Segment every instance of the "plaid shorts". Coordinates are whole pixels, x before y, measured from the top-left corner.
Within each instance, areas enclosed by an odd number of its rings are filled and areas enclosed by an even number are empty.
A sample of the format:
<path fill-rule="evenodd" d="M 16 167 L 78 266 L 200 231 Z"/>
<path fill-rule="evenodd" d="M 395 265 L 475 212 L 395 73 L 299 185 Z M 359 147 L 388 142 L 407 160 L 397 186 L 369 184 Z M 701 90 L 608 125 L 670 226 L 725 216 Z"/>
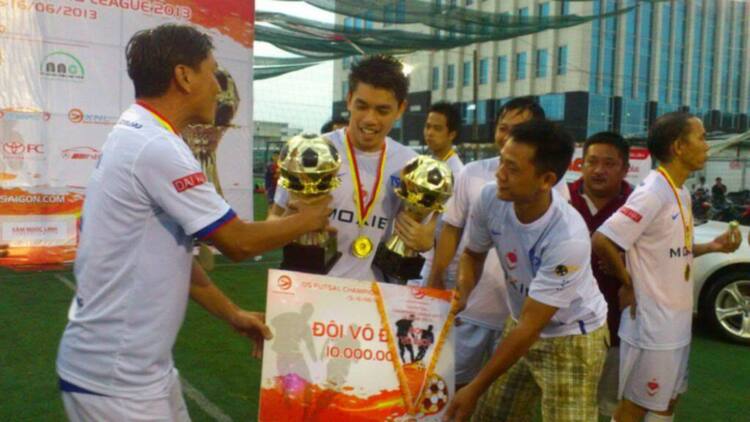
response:
<path fill-rule="evenodd" d="M 540 338 L 530 349 L 508 372 L 498 379 L 480 399 L 472 420 L 476 422 L 532 422 L 540 397 L 542 405 L 542 420 L 554 422 L 598 422 L 597 388 L 609 342 L 609 333 L 606 323 L 602 327 L 586 334 L 547 338 Z M 503 334 L 503 339 L 517 324 L 509 319 Z"/>

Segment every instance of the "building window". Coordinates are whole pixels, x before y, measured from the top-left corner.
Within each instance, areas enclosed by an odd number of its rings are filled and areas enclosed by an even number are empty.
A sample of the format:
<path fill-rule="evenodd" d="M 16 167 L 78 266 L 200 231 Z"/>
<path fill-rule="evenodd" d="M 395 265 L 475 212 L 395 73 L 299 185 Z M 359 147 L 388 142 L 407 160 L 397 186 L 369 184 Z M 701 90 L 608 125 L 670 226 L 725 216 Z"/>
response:
<path fill-rule="evenodd" d="M 556 71 L 557 75 L 565 75 L 567 72 L 568 50 L 567 45 L 563 46 L 559 46 L 558 49 L 557 63 L 557 67 Z"/>
<path fill-rule="evenodd" d="M 345 101 L 346 100 L 348 92 L 348 81 L 343 81 L 341 84 L 342 97 Z"/>
<path fill-rule="evenodd" d="M 508 60 L 507 56 L 503 55 L 498 57 L 497 59 L 496 82 L 506 82 L 508 79 Z"/>
<path fill-rule="evenodd" d="M 479 84 L 482 85 L 486 84 L 488 80 L 489 66 L 489 59 L 485 58 L 484 58 L 480 60 L 479 67 Z"/>
<path fill-rule="evenodd" d="M 473 4 L 475 2 L 472 0 L 466 0 L 466 6 L 469 6 Z"/>
<path fill-rule="evenodd" d="M 551 3 L 547 2 L 538 5 L 538 15 L 541 17 L 548 17 L 550 14 L 550 4 Z"/>
<path fill-rule="evenodd" d="M 524 80 L 526 77 L 527 55 L 526 52 L 516 53 L 516 80 Z"/>
<path fill-rule="evenodd" d="M 487 101 L 478 101 L 477 104 L 477 123 L 481 125 L 487 123 Z"/>
<path fill-rule="evenodd" d="M 528 17 L 529 15 L 529 8 L 527 7 L 522 7 L 524 8 L 519 8 L 518 12 L 518 16 L 521 17 Z"/>
<path fill-rule="evenodd" d="M 446 88 L 451 89 L 449 88 L 454 88 L 455 84 L 455 65 L 453 64 L 449 64 L 448 66 L 447 64 L 446 77 Z"/>
<path fill-rule="evenodd" d="M 560 15 L 562 16 L 566 16 L 570 14 L 570 4 L 569 0 L 560 0 Z"/>
<path fill-rule="evenodd" d="M 547 76 L 548 60 L 548 49 L 538 49 L 536 52 L 536 71 L 535 76 L 538 78 L 543 78 Z"/>
<path fill-rule="evenodd" d="M 440 83 L 440 76 L 439 67 L 435 66 L 432 70 L 432 90 L 436 90 L 439 89 Z"/>
<path fill-rule="evenodd" d="M 548 94 L 539 97 L 539 103 L 545 112 L 546 117 L 550 120 L 561 121 L 565 118 L 565 94 Z"/>
<path fill-rule="evenodd" d="M 351 62 L 351 57 L 347 56 L 347 57 L 342 58 L 342 68 L 346 70 L 347 70 L 350 68 Z"/>
<path fill-rule="evenodd" d="M 469 86 L 471 83 L 472 64 L 471 61 L 466 61 L 464 62 L 463 63 L 462 85 L 464 86 Z"/>
<path fill-rule="evenodd" d="M 348 17 L 344 18 L 344 27 L 345 31 L 352 31 L 354 28 L 354 19 L 351 17 Z"/>

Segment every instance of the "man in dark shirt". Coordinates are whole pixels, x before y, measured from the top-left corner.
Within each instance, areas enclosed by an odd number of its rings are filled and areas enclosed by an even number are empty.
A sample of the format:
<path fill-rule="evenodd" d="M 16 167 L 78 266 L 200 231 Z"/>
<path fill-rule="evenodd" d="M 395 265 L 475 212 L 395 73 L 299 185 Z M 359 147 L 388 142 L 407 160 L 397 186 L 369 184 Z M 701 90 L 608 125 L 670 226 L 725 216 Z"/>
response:
<path fill-rule="evenodd" d="M 405 357 L 405 351 L 408 351 L 410 355 L 410 361 L 413 362 L 415 360 L 413 347 L 412 329 L 413 323 L 415 318 L 414 314 L 410 314 L 408 318 L 401 319 L 396 322 L 397 332 L 396 336 L 398 340 L 399 352 L 402 362 L 406 364 Z"/>
<path fill-rule="evenodd" d="M 593 234 L 601 224 L 622 206 L 632 191 L 631 186 L 624 180 L 629 168 L 629 145 L 620 135 L 612 132 L 600 132 L 587 139 L 584 145 L 583 158 L 582 177 L 569 185 L 572 206 L 577 209 L 587 224 L 589 231 Z M 608 306 L 607 322 L 610 333 L 610 346 L 600 381 L 598 398 L 600 413 L 608 416 L 612 415 L 617 405 L 619 354 L 619 342 L 618 331 L 620 320 L 620 312 L 618 300 L 619 281 L 608 273 L 598 256 L 592 253 L 592 270 Z"/>
<path fill-rule="evenodd" d="M 433 325 L 429 325 L 427 329 L 422 331 L 420 336 L 420 340 L 418 348 L 418 353 L 416 361 L 421 361 L 424 357 L 428 349 L 434 342 Z"/>

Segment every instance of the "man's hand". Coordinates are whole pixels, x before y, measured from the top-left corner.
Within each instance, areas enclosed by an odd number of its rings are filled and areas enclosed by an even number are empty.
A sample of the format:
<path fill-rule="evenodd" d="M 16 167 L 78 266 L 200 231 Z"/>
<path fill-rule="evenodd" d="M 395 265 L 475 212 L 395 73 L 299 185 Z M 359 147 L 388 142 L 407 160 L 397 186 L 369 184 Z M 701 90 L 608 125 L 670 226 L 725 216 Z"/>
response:
<path fill-rule="evenodd" d="M 462 294 L 456 288 L 455 292 L 455 296 L 457 300 L 456 313 L 457 314 L 464 310 L 466 308 L 468 299 L 468 295 L 464 295 Z"/>
<path fill-rule="evenodd" d="M 421 252 L 425 252 L 433 248 L 434 242 L 434 233 L 437 222 L 437 218 L 434 216 L 430 218 L 428 222 L 421 224 L 406 213 L 401 211 L 396 219 L 395 226 L 395 230 L 399 237 L 403 240 L 405 245 L 409 248 Z"/>
<path fill-rule="evenodd" d="M 623 284 L 620 288 L 618 292 L 619 306 L 620 312 L 629 306 L 630 306 L 630 311 L 631 319 L 635 319 L 636 315 L 636 309 L 637 305 L 635 297 L 634 289 L 632 283 L 628 284 Z"/>
<path fill-rule="evenodd" d="M 473 389 L 473 384 L 470 383 L 456 392 L 455 397 L 449 405 L 443 418 L 443 421 L 448 422 L 460 422 L 469 421 L 475 409 L 480 394 Z"/>
<path fill-rule="evenodd" d="M 265 317 L 264 313 L 255 312 L 251 312 L 243 310 L 238 310 L 233 316 L 230 322 L 231 326 L 240 334 L 245 336 L 252 340 L 253 345 L 251 353 L 254 358 L 259 359 L 262 357 L 263 349 L 263 341 L 272 339 L 273 336 L 269 328 L 265 323 Z"/>
<path fill-rule="evenodd" d="M 330 204 L 332 200 L 332 196 L 328 194 L 313 198 L 294 198 L 288 203 L 287 214 L 292 213 L 300 213 L 306 216 L 311 225 L 310 231 L 332 231 L 333 229 L 329 227 L 329 216 L 332 211 Z"/>
<path fill-rule="evenodd" d="M 716 252 L 731 253 L 737 250 L 742 240 L 742 235 L 738 228 L 730 226 L 730 228 L 722 234 L 716 237 L 713 241 L 709 243 L 710 249 Z"/>

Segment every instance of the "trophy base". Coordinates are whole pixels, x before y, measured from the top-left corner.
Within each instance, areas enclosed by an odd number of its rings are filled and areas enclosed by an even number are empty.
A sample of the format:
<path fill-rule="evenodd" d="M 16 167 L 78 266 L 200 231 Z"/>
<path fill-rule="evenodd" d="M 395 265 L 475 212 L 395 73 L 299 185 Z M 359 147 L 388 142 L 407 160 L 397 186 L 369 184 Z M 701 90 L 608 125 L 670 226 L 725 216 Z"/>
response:
<path fill-rule="evenodd" d="M 286 270 L 325 275 L 328 273 L 342 255 L 337 249 L 337 242 L 335 237 L 329 237 L 323 245 L 303 245 L 296 243 L 287 244 L 283 249 L 283 257 L 280 268 Z"/>
<path fill-rule="evenodd" d="M 381 242 L 378 246 L 373 262 L 373 265 L 380 269 L 387 277 L 396 279 L 399 284 L 406 284 L 407 280 L 419 279 L 421 275 L 421 271 L 425 261 L 423 257 L 418 255 L 414 257 L 405 257 L 397 254 L 389 249 Z"/>

